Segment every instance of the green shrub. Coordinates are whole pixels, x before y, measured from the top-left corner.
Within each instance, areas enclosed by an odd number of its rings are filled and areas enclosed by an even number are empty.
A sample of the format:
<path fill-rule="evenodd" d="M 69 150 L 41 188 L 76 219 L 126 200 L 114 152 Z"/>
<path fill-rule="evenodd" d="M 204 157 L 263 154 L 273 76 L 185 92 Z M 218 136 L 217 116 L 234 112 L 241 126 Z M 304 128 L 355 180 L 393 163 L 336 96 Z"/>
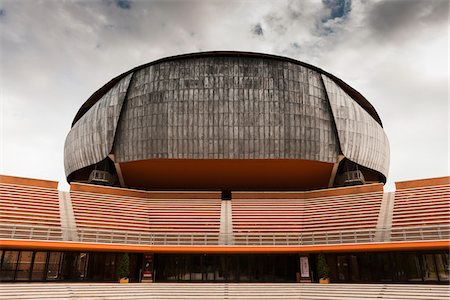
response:
<path fill-rule="evenodd" d="M 117 276 L 119 279 L 129 277 L 129 258 L 128 253 L 124 253 L 121 258 L 117 268 Z"/>
<path fill-rule="evenodd" d="M 317 264 L 317 266 L 319 278 L 329 278 L 330 269 L 326 261 L 325 255 L 321 253 L 321 254 L 318 255 Z"/>

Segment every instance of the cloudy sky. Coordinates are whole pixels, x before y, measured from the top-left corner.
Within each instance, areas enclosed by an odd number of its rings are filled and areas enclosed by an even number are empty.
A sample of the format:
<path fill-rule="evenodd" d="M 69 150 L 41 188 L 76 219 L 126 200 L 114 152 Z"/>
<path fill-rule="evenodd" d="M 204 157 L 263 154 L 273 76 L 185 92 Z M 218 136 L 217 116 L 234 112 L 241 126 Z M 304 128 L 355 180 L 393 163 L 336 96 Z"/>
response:
<path fill-rule="evenodd" d="M 148 1 L 129 0 L 51 1 L 0 0 L 0 174 L 59 180 L 61 189 L 67 189 L 63 167 L 63 144 L 73 118 L 81 104 L 95 91 L 113 77 L 138 65 L 167 56 L 191 52 L 215 50 L 237 50 L 268 53 L 291 57 L 320 67 L 342 79 L 366 96 L 379 112 L 391 144 L 391 166 L 387 188 L 391 190 L 395 181 L 449 175 L 449 0 L 374 1 L 364 0 L 242 1 Z"/>

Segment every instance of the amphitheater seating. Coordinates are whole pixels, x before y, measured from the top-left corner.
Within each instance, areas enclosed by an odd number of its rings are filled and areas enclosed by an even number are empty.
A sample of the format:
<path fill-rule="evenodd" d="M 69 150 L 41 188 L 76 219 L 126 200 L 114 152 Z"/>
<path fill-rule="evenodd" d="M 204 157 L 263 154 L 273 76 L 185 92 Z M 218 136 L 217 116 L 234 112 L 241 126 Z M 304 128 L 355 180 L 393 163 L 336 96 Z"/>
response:
<path fill-rule="evenodd" d="M 255 240 L 248 241 L 249 236 L 273 238 L 267 244 L 279 243 L 273 239 L 290 235 L 289 240 L 280 241 L 281 244 L 309 244 L 350 242 L 354 243 L 375 241 L 372 235 L 377 226 L 383 197 L 382 185 L 306 192 L 270 192 L 233 192 L 231 218 L 235 244 L 264 244 Z M 82 237 L 79 241 L 94 242 L 118 242 L 133 243 L 133 238 L 141 240 L 141 234 L 164 240 L 143 241 L 148 243 L 175 244 L 205 244 L 200 237 L 208 238 L 207 244 L 217 244 L 219 240 L 221 209 L 220 192 L 199 193 L 191 192 L 151 192 L 119 189 L 79 184 L 72 184 L 85 187 L 72 189 L 68 200 L 72 205 L 77 233 Z M 20 178 L 0 175 L 0 238 L 22 238 L 62 240 L 61 221 L 57 182 Z M 387 227 L 390 233 L 383 237 L 383 241 L 438 239 L 450 239 L 450 188 L 449 177 L 437 179 L 429 179 L 399 183 L 394 197 L 393 210 L 385 214 L 392 216 L 392 228 Z M 362 238 L 341 238 L 347 233 L 360 233 Z M 339 235 L 339 240 L 329 238 Z M 326 241 L 320 240 L 325 235 Z M 121 234 L 125 240 L 120 239 Z"/>
<path fill-rule="evenodd" d="M 397 189 L 395 196 L 395 200 L 393 208 L 392 229 L 392 239 L 399 239 L 403 233 L 398 230 L 410 227 L 415 228 L 420 227 L 424 229 L 420 230 L 426 234 L 431 234 L 432 239 L 433 233 L 439 237 L 436 227 L 448 225 L 450 216 L 450 184 L 442 184 L 438 185 L 417 187 L 410 187 L 402 189 Z M 424 233 L 416 232 L 416 236 Z M 444 229 L 443 234 L 447 234 Z"/>
<path fill-rule="evenodd" d="M 383 191 L 375 191 L 355 194 L 337 195 L 321 195 L 321 196 L 298 193 L 298 197 L 286 197 L 286 193 L 273 193 L 273 198 L 268 198 L 262 193 L 263 198 L 258 198 L 256 193 L 250 198 L 232 198 L 234 244 L 274 244 L 279 243 L 311 245 L 316 244 L 345 243 L 370 242 L 374 240 L 376 226 L 383 196 Z"/>
<path fill-rule="evenodd" d="M 72 191 L 71 196 L 76 223 L 78 229 L 84 228 L 136 232 L 144 232 L 156 234 L 175 233 L 185 236 L 189 234 L 211 234 L 217 237 L 220 225 L 220 199 L 200 199 L 180 198 L 180 195 L 173 193 L 160 193 L 161 197 L 155 198 L 131 197 L 125 196 Z"/>
<path fill-rule="evenodd" d="M 383 192 L 376 192 L 351 195 L 312 198 L 306 199 L 233 199 L 233 228 L 236 233 L 249 232 L 309 232 L 347 230 L 375 228 L 383 195 Z"/>
<path fill-rule="evenodd" d="M 59 202 L 57 186 L 57 182 L 47 182 L 43 185 L 41 184 L 33 185 L 37 182 L 41 183 L 44 181 L 24 180 L 17 180 L 18 182 L 14 184 L 11 183 L 2 176 L 0 176 L 0 224 L 8 224 L 8 228 L 1 228 L 0 234 L 10 236 L 10 231 L 14 229 L 14 234 L 15 238 L 25 238 L 30 236 L 30 227 L 34 227 L 34 235 L 44 234 L 49 235 L 49 239 L 61 239 L 61 233 L 60 229 L 48 231 L 48 227 L 61 227 L 59 208 Z"/>

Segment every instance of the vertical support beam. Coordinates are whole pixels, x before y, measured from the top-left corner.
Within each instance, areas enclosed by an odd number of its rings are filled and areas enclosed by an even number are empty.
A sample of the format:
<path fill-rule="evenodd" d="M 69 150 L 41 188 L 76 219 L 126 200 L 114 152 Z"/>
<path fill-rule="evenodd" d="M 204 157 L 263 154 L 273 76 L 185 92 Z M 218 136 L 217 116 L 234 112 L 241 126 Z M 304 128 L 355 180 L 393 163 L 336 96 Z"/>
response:
<path fill-rule="evenodd" d="M 59 191 L 59 208 L 61 224 L 63 237 L 63 240 L 68 241 L 79 241 L 78 237 L 77 230 L 74 213 L 72 205 L 70 196 L 70 192 Z"/>
<path fill-rule="evenodd" d="M 220 227 L 219 238 L 219 242 L 218 240 L 219 245 L 233 245 L 234 243 L 233 231 L 232 214 L 232 201 L 230 200 L 222 200 L 221 203 Z"/>
<path fill-rule="evenodd" d="M 388 192 L 384 193 L 377 222 L 377 228 L 376 226 L 377 231 L 375 235 L 375 242 L 386 242 L 390 241 L 390 236 L 392 224 L 393 210 L 395 198 L 395 192 Z"/>
<path fill-rule="evenodd" d="M 125 187 L 125 183 L 123 177 L 120 166 L 120 164 L 115 161 L 115 157 L 114 154 L 109 154 L 108 157 L 113 161 L 119 181 L 121 187 Z"/>
<path fill-rule="evenodd" d="M 340 154 L 336 163 L 334 163 L 332 171 L 329 182 L 328 187 L 331 188 L 334 186 L 334 183 L 336 176 L 340 163 L 345 157 L 344 155 Z"/>

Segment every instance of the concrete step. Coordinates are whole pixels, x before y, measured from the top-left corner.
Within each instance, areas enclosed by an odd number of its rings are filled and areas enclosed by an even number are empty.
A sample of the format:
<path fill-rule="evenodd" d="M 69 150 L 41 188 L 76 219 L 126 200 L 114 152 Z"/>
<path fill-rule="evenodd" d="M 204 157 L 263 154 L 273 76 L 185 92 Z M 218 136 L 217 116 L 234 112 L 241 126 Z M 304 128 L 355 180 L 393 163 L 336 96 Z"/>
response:
<path fill-rule="evenodd" d="M 164 283 L 142 284 L 90 283 L 2 283 L 0 287 L 0 299 L 22 300 L 33 299 L 69 299 L 73 300 L 94 299 L 162 299 L 236 299 L 287 299 L 324 300 L 328 299 L 343 300 L 369 299 L 440 300 L 450 299 L 450 293 L 449 286 L 443 285 L 421 285 L 367 284 L 337 284 L 321 285 L 317 284 L 275 283 L 264 284 L 260 283 L 251 284 L 247 283 L 242 284 L 236 283 Z"/>

